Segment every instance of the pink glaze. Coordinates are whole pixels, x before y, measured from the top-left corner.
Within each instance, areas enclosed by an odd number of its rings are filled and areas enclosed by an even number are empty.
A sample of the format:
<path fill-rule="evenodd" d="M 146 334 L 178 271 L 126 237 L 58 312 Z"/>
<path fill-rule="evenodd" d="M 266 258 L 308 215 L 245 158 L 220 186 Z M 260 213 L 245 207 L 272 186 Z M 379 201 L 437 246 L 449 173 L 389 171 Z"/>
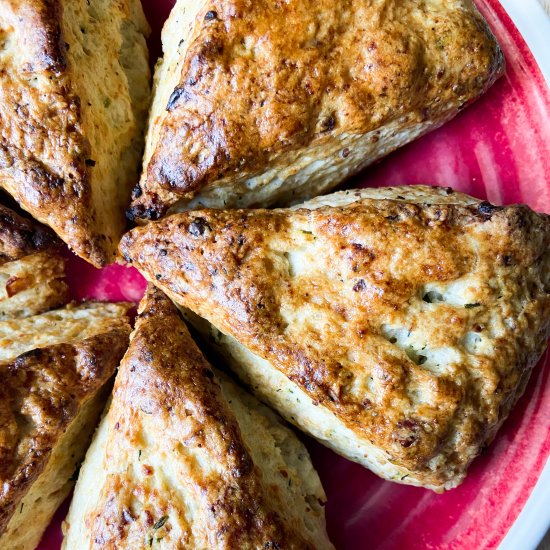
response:
<path fill-rule="evenodd" d="M 361 467 L 341 458 L 312 441 L 307 442 L 328 495 L 327 518 L 331 537 L 338 549 L 488 549 L 497 547 L 519 514 L 540 474 L 550 451 L 550 389 L 549 384 L 550 358 L 547 353 L 535 370 L 525 394 L 492 445 L 473 465 L 464 485 L 443 495 L 383 481 Z M 507 74 L 480 100 L 443 128 L 402 149 L 355 179 L 352 185 L 388 185 L 422 183 L 450 186 L 495 203 L 523 202 L 540 211 L 550 213 L 550 92 L 523 39 L 497 0 L 479 0 L 478 5 L 500 41 L 508 63 Z M 144 289 L 144 281 L 135 270 L 113 265 L 99 272 L 73 257 L 69 262 L 69 280 L 75 297 L 138 301 Z M 155 31 L 150 41 L 155 53 L 159 52 L 158 31 L 172 4 L 173 0 L 144 0 L 145 9 Z M 58 550 L 61 541 L 60 524 L 68 508 L 66 503 L 52 522 L 39 548 L 43 550 Z"/>

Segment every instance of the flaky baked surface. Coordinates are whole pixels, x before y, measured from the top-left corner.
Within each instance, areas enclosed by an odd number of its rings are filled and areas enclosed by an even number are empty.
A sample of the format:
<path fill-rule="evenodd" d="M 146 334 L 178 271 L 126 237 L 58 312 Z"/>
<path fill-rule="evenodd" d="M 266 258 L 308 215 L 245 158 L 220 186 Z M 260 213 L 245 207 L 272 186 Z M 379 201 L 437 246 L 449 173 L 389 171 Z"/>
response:
<path fill-rule="evenodd" d="M 240 375 L 284 416 L 341 453 L 364 464 L 384 477 L 440 490 L 460 483 L 470 462 L 493 437 L 524 388 L 531 370 L 546 346 L 550 325 L 550 218 L 521 205 L 498 207 L 446 189 L 419 186 L 343 192 L 319 198 L 294 209 L 235 211 L 206 210 L 177 214 L 130 231 L 122 240 L 121 250 L 128 261 L 176 300 L 216 327 L 225 355 L 230 356 Z"/>
<path fill-rule="evenodd" d="M 138 548 L 151 546 L 165 548 L 332 548 L 325 533 L 323 508 L 317 500 L 324 500 L 324 493 L 304 447 L 274 414 L 229 381 L 214 372 L 192 340 L 174 305 L 160 291 L 150 288 L 142 302 L 130 346 L 119 368 L 112 400 L 84 463 L 65 526 L 64 548 Z"/>
<path fill-rule="evenodd" d="M 492 33 L 470 0 L 403 2 L 398 0 L 370 2 L 319 0 L 294 0 L 286 2 L 235 0 L 178 0 L 162 32 L 164 59 L 157 67 L 153 105 L 149 120 L 142 179 L 135 191 L 131 216 L 140 219 L 156 219 L 168 210 L 198 206 L 241 207 L 287 203 L 327 191 L 352 174 L 400 146 L 448 120 L 487 89 L 504 70 L 504 57 Z"/>
<path fill-rule="evenodd" d="M 56 509 L 71 489 L 73 473 L 82 458 L 106 398 L 104 390 L 126 348 L 130 329 L 125 313 L 127 306 L 117 317 L 111 316 L 111 324 L 99 324 L 91 317 L 87 332 L 77 335 L 65 326 L 68 322 L 55 324 L 58 334 L 42 338 L 41 342 L 13 358 L 3 353 L 0 365 L 0 482 L 2 489 L 0 496 L 0 543 L 2 547 L 25 550 L 36 546 Z M 30 323 L 31 318 L 23 320 Z"/>
<path fill-rule="evenodd" d="M 148 31 L 139 0 L 110 1 L 106 0 L 33 0 L 24 2 L 1 0 L 0 5 L 0 110 L 0 185 L 37 219 L 51 226 L 76 253 L 98 266 L 109 262 L 125 227 L 124 213 L 132 187 L 135 183 L 142 146 L 142 133 L 148 105 L 149 75 L 145 37 Z"/>

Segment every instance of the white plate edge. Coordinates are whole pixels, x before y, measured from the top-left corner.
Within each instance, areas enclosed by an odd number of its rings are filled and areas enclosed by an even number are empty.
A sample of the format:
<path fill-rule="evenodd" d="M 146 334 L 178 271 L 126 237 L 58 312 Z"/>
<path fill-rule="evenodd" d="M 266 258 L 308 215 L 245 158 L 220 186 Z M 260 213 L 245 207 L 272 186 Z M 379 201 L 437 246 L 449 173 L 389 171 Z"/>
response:
<path fill-rule="evenodd" d="M 545 466 L 525 505 L 499 546 L 499 550 L 536 549 L 550 527 L 550 458 L 548 458 Z M 541 5 L 537 0 L 500 0 L 501 4 L 512 20 L 521 34 L 534 57 L 549 87 L 550 85 L 550 18 Z"/>
<path fill-rule="evenodd" d="M 537 63 L 549 87 L 550 85 L 550 16 L 547 14 L 538 0 L 500 0 L 501 4 L 512 20 L 527 44 Z"/>
<path fill-rule="evenodd" d="M 538 480 L 525 505 L 516 519 L 514 523 L 499 546 L 499 550 L 507 550 L 530 549 L 535 550 L 545 535 L 550 525 L 550 458 L 549 458 Z"/>

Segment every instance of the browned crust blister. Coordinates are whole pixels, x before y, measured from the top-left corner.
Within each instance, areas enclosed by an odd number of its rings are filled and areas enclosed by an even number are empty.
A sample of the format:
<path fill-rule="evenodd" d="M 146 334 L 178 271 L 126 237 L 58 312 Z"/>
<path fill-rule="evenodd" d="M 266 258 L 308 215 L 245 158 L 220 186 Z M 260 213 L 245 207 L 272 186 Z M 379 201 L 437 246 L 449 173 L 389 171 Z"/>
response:
<path fill-rule="evenodd" d="M 28 255 L 40 252 L 55 252 L 59 250 L 61 246 L 61 242 L 51 230 L 35 222 L 22 217 L 10 209 L 0 204 L 0 265 L 13 261 L 18 260 Z"/>
<path fill-rule="evenodd" d="M 269 499 L 261 474 L 244 442 L 235 416 L 224 397 L 212 370 L 192 339 L 176 308 L 164 294 L 150 286 L 142 302 L 130 346 L 120 366 L 108 415 L 109 433 L 104 459 L 108 469 L 114 464 L 130 462 L 118 472 L 109 473 L 100 497 L 83 520 L 89 531 L 90 540 L 75 540 L 89 548 L 131 548 L 134 541 L 161 538 L 174 547 L 243 548 L 315 548 L 311 541 L 285 520 L 284 507 L 292 504 Z M 149 481 L 159 466 L 154 461 L 160 456 L 179 465 L 174 480 L 166 462 L 166 473 L 159 473 L 161 479 L 171 479 L 170 487 Z M 142 469 L 144 478 L 140 482 L 134 468 Z M 98 459 L 88 455 L 87 462 Z M 78 530 L 82 527 L 70 525 L 71 529 Z"/>
<path fill-rule="evenodd" d="M 151 115 L 144 171 L 129 214 L 134 218 L 157 219 L 181 199 L 188 200 L 219 181 L 252 177 L 280 169 L 298 160 L 294 152 L 318 145 L 315 154 L 321 162 L 332 156 L 343 156 L 342 168 L 350 151 L 334 144 L 345 135 L 363 135 L 378 130 L 371 140 L 388 140 L 387 154 L 400 143 L 392 144 L 384 133 L 392 124 L 411 136 L 400 141 L 408 141 L 417 135 L 412 128 L 426 122 L 424 131 L 443 123 L 480 95 L 504 72 L 504 57 L 491 31 L 470 0 L 447 2 L 366 2 L 315 0 L 282 2 L 238 0 L 207 0 L 198 9 L 191 2 L 180 10 L 177 5 L 171 17 L 187 18 L 186 11 L 198 11 L 186 34 L 183 20 L 165 27 L 164 33 L 182 32 L 182 41 L 163 35 L 165 62 L 172 66 L 160 74 L 155 93 L 166 101 L 156 98 Z M 246 203 L 265 207 L 269 197 L 259 202 L 253 198 Z M 343 169 L 332 174 L 333 186 L 338 182 Z M 165 51 L 168 43 L 179 51 Z M 310 173 L 312 186 L 318 173 Z"/>
<path fill-rule="evenodd" d="M 520 205 L 500 207 L 437 188 L 416 187 L 379 190 L 388 197 L 368 198 L 369 190 L 357 190 L 320 198 L 320 202 L 347 201 L 347 205 L 272 210 L 226 211 L 206 210 L 177 214 L 127 233 L 121 244 L 122 254 L 150 280 L 177 300 L 282 372 L 318 406 L 327 409 L 360 440 L 369 442 L 384 451 L 387 460 L 410 473 L 409 482 L 440 488 L 455 486 L 463 477 L 468 464 L 494 434 L 521 393 L 532 369 L 547 343 L 550 326 L 549 270 L 550 218 Z"/>
<path fill-rule="evenodd" d="M 75 418 L 83 404 L 94 396 L 113 374 L 126 348 L 129 326 L 100 334 L 74 344 L 61 344 L 31 351 L 17 357 L 14 361 L 0 365 L 0 423 L 2 427 L 0 442 L 0 478 L 3 488 L 0 497 L 0 534 L 4 530 L 19 502 L 45 468 L 53 449 L 71 421 Z"/>

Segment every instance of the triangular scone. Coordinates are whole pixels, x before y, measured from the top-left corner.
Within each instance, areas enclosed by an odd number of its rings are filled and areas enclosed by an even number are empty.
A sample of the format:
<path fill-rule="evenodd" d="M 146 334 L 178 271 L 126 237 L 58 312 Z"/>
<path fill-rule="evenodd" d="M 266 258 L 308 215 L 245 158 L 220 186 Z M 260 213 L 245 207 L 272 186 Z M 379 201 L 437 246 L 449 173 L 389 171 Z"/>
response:
<path fill-rule="evenodd" d="M 0 73 L 0 185 L 37 219 L 51 226 L 76 253 L 98 266 L 110 262 L 125 226 L 124 211 L 129 201 L 131 188 L 135 185 L 142 148 L 142 133 L 148 106 L 149 90 L 148 56 L 144 36 L 149 31 L 139 0 L 73 0 L 18 2 L 0 0 Z"/>
<path fill-rule="evenodd" d="M 22 320 L 28 330 L 36 319 L 34 334 L 41 330 L 40 338 L 36 342 L 26 340 L 24 331 L 16 335 L 16 321 L 10 334 L 5 322 L 0 322 L 0 445 L 0 547 L 12 550 L 31 550 L 37 546 L 56 509 L 69 493 L 75 478 L 75 471 L 83 457 L 107 397 L 110 380 L 127 346 L 130 329 L 126 315 L 128 304 L 88 304 L 78 308 L 64 310 L 59 319 L 49 318 L 47 335 L 42 316 Z M 7 333 L 23 340 L 21 346 L 5 346 Z M 90 313 L 86 327 L 75 328 L 86 311 Z"/>
<path fill-rule="evenodd" d="M 503 73 L 504 59 L 497 42 L 471 0 L 407 2 L 393 0 L 379 1 L 289 0 L 281 3 L 270 0 L 178 0 L 162 32 L 164 58 L 156 69 L 153 104 L 147 133 L 143 172 L 129 215 L 137 219 L 156 219 L 168 211 L 201 206 L 217 208 L 280 205 L 321 194 L 398 147 L 443 124 L 483 92 Z"/>
<path fill-rule="evenodd" d="M 5 206 L 0 205 L 0 320 L 27 317 L 63 305 L 67 300 L 67 286 L 63 279 L 64 275 L 65 259 L 58 254 L 61 243 L 50 230 L 35 222 L 22 217 Z"/>
<path fill-rule="evenodd" d="M 229 549 L 284 548 L 332 548 L 325 531 L 322 487 L 305 448 L 291 431 L 269 410 L 211 367 L 194 343 L 176 308 L 164 294 L 150 286 L 143 300 L 130 346 L 119 368 L 112 401 L 83 464 L 65 527 L 64 548 L 74 550 L 97 548 L 225 548 Z"/>
<path fill-rule="evenodd" d="M 242 379 L 286 418 L 340 453 L 389 479 L 440 490 L 456 486 L 464 477 L 469 463 L 492 438 L 524 389 L 531 370 L 545 348 L 550 327 L 550 218 L 521 205 L 498 207 L 446 189 L 424 186 L 338 192 L 292 209 L 236 211 L 205 210 L 178 214 L 131 231 L 120 243 L 124 256 L 174 299 L 214 325 L 211 333 Z"/>

